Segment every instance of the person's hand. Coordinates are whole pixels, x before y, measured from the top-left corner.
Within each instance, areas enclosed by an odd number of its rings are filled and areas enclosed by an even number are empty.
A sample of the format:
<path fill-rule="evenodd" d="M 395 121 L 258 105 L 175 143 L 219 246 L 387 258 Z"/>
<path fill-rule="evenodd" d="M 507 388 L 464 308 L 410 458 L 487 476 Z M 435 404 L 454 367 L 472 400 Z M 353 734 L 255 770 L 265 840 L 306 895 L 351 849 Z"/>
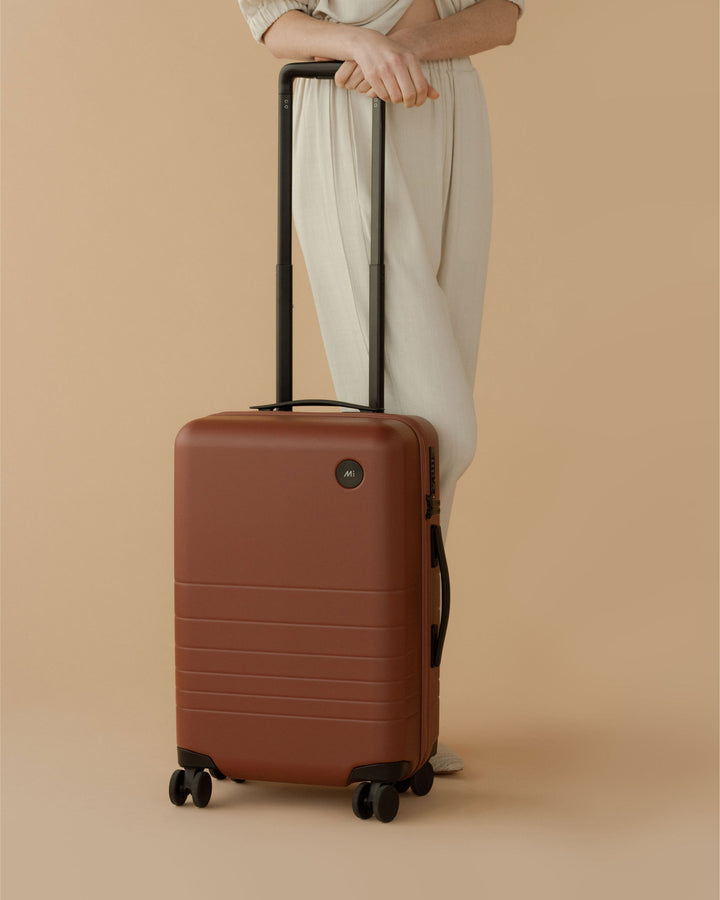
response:
<path fill-rule="evenodd" d="M 361 93 L 367 93 L 371 91 L 371 84 L 365 77 L 363 72 L 358 63 L 354 60 L 346 60 L 339 68 L 335 76 L 335 81 L 338 86 L 350 90 L 356 90 Z"/>
<path fill-rule="evenodd" d="M 427 82 L 417 57 L 407 46 L 370 29 L 359 29 L 357 45 L 354 49 L 355 58 L 344 61 L 335 74 L 335 81 L 338 86 L 366 93 L 369 98 L 377 96 L 387 102 L 402 103 L 407 107 L 420 106 L 428 99 L 437 99 L 440 93 Z"/>

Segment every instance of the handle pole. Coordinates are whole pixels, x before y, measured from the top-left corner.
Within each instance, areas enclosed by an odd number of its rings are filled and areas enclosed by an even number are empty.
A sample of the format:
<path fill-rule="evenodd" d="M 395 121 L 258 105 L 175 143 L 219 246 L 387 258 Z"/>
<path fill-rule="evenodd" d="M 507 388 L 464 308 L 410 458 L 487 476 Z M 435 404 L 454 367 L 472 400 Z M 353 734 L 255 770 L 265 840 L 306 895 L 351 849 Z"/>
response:
<path fill-rule="evenodd" d="M 276 283 L 276 404 L 283 404 L 282 411 L 292 412 L 292 406 L 287 405 L 292 397 L 293 338 L 292 194 L 293 140 L 293 84 L 296 77 L 332 78 L 342 64 L 341 60 L 324 62 L 292 62 L 282 67 L 279 77 L 278 172 L 278 217 Z M 385 290 L 384 245 L 385 115 L 385 102 L 378 98 L 373 98 L 372 165 L 372 190 L 371 256 L 369 276 L 370 299 L 369 320 L 369 409 L 382 413 L 384 402 L 384 296 Z"/>
<path fill-rule="evenodd" d="M 385 154 L 385 102 L 378 98 L 373 99 L 372 159 L 371 211 L 371 239 L 369 321 L 369 406 L 381 410 L 384 406 L 384 330 L 385 308 L 384 222 Z"/>
<path fill-rule="evenodd" d="M 279 96 L 278 153 L 278 211 L 276 289 L 276 399 L 278 403 L 292 399 L 293 337 L 293 316 L 292 217 L 292 127 L 293 107 L 292 80 L 288 92 L 282 92 L 282 77 Z"/>

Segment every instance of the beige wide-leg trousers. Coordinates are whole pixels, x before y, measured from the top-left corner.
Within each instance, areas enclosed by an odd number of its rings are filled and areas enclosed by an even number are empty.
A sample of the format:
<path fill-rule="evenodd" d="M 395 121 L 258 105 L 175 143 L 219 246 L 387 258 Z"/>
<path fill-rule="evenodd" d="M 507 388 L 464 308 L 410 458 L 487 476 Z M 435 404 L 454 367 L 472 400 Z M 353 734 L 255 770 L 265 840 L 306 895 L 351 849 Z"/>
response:
<path fill-rule="evenodd" d="M 489 123 L 481 80 L 469 57 L 420 63 L 427 79 L 441 96 L 412 109 L 388 102 L 386 108 L 385 239 L 385 412 L 424 416 L 436 427 L 439 439 L 440 524 L 445 542 L 457 480 L 470 464 L 476 451 L 477 425 L 473 396 L 491 230 L 492 184 Z M 296 79 L 294 88 L 293 209 L 295 227 L 304 257 L 337 399 L 368 404 L 370 214 L 372 98 L 337 86 L 333 79 Z"/>

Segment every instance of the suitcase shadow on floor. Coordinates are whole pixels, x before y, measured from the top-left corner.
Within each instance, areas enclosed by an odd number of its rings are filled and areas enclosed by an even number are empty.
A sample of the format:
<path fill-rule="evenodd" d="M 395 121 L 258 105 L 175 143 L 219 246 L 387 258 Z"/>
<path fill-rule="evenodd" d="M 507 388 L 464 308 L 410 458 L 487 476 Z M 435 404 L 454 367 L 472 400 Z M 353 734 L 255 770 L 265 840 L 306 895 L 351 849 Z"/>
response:
<path fill-rule="evenodd" d="M 515 814 L 527 814 L 533 811 L 540 812 L 549 805 L 531 791 L 525 791 L 518 785 L 507 790 L 499 789 L 487 767 L 482 773 L 461 773 L 437 776 L 432 789 L 427 796 L 415 796 L 411 790 L 400 795 L 396 822 L 456 823 L 464 819 L 476 821 L 485 818 L 490 820 Z M 226 782 L 213 782 L 212 798 L 207 808 L 198 812 L 205 815 L 215 810 L 231 812 L 234 816 L 273 810 L 279 817 L 295 811 L 302 813 L 322 811 L 324 815 L 342 820 L 349 814 L 353 819 L 352 800 L 356 784 L 345 787 L 330 787 L 258 781 L 237 784 Z"/>
<path fill-rule="evenodd" d="M 632 771 L 624 771 L 624 741 L 622 736 L 608 731 L 568 725 L 559 727 L 541 727 L 491 733 L 454 742 L 452 747 L 465 759 L 465 768 L 461 773 L 436 775 L 432 789 L 427 796 L 415 796 L 411 790 L 401 795 L 397 821 L 455 822 L 464 818 L 490 821 L 518 815 L 571 821 L 578 816 L 604 819 L 605 810 L 620 802 L 631 787 L 628 780 Z M 241 810 L 276 807 L 277 811 L 323 809 L 330 815 L 344 816 L 350 809 L 355 786 L 330 787 L 259 781 L 237 784 L 227 781 L 213 781 L 213 792 L 209 808 Z"/>
<path fill-rule="evenodd" d="M 304 811 L 323 809 L 329 816 L 335 812 L 344 818 L 348 813 L 352 817 L 352 798 L 357 784 L 341 787 L 331 787 L 258 781 L 239 784 L 214 781 L 211 801 L 206 810 L 214 808 L 237 811 L 275 808 L 279 815 L 293 810 Z M 441 795 L 443 781 L 439 778 L 428 796 L 415 796 L 411 790 L 401 794 L 397 820 L 433 817 L 445 806 Z M 437 786 L 437 795 L 433 796 Z"/>
<path fill-rule="evenodd" d="M 214 807 L 232 808 L 250 806 L 276 806 L 286 808 L 302 808 L 310 805 L 331 808 L 350 801 L 351 794 L 349 788 L 320 786 L 258 781 L 250 781 L 240 784 L 214 781 L 212 798 L 208 808 Z"/>

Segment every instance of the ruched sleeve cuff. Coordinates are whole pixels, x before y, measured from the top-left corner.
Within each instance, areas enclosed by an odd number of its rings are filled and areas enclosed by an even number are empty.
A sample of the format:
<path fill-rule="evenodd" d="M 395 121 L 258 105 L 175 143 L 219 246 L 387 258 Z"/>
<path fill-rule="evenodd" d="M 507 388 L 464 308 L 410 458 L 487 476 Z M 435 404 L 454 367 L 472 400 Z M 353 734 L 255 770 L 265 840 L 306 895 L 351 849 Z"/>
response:
<path fill-rule="evenodd" d="M 510 0 L 517 5 L 519 9 L 518 18 L 522 16 L 524 12 L 525 8 L 525 0 Z"/>
<path fill-rule="evenodd" d="M 246 21 L 255 40 L 260 44 L 264 44 L 264 32 L 282 15 L 286 12 L 296 9 L 308 13 L 308 4 L 299 0 L 269 0 L 265 2 L 261 0 L 239 0 L 240 10 Z"/>

